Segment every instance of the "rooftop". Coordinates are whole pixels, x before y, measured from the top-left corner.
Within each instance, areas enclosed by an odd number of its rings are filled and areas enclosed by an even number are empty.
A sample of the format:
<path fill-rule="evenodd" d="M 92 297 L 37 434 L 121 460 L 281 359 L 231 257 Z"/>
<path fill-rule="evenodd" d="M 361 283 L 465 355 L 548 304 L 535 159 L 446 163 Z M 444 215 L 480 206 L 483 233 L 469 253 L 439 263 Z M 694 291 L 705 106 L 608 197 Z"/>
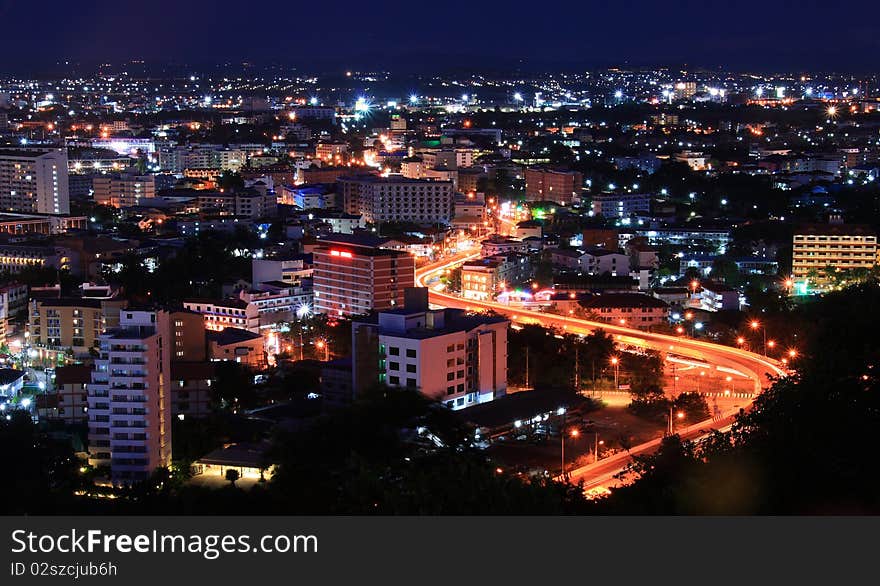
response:
<path fill-rule="evenodd" d="M 209 342 L 214 342 L 221 346 L 246 342 L 260 339 L 262 335 L 238 328 L 228 327 L 220 331 L 206 330 L 206 337 Z"/>
<path fill-rule="evenodd" d="M 585 301 L 580 304 L 586 308 L 613 307 L 665 308 L 669 305 L 661 300 L 647 295 L 636 293 L 611 293 L 607 294 L 599 295 Z"/>

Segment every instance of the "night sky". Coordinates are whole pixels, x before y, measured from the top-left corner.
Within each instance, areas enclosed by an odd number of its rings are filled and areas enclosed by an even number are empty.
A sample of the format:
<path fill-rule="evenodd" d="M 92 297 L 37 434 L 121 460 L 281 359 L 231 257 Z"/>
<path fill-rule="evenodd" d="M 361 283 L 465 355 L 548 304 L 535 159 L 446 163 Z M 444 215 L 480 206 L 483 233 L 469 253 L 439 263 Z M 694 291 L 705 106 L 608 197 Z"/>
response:
<path fill-rule="evenodd" d="M 594 0 L 546 2 L 455 0 L 422 3 L 416 0 L 250 2 L 242 0 L 108 2 L 0 0 L 0 73 L 41 73 L 66 60 L 88 64 L 142 59 L 154 63 L 214 64 L 224 62 L 281 63 L 312 71 L 345 68 L 424 71 L 519 67 L 524 70 L 635 65 L 683 65 L 761 71 L 817 69 L 864 72 L 875 72 L 880 50 L 880 8 L 876 1 L 721 1 L 717 0 L 669 1 Z"/>

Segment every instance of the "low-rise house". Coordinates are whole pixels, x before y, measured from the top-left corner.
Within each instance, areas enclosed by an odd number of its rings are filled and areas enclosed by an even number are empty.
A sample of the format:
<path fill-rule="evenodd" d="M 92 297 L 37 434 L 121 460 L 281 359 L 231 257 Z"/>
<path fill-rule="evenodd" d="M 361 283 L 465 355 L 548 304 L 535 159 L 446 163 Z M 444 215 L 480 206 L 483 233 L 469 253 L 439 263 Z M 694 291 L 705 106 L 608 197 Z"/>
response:
<path fill-rule="evenodd" d="M 267 357 L 263 337 L 259 334 L 246 330 L 232 327 L 228 327 L 220 331 L 206 331 L 209 359 L 218 361 L 231 360 L 258 370 L 264 369 L 267 365 Z"/>

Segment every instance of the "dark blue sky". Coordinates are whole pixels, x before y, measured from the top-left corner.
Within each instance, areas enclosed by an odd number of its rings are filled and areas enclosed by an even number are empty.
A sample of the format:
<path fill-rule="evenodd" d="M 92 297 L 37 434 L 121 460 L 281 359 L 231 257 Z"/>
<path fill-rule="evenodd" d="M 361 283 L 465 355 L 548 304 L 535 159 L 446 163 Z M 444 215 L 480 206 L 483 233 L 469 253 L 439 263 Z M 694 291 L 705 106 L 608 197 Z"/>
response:
<path fill-rule="evenodd" d="M 454 0 L 431 2 L 384 0 L 352 2 L 346 0 L 266 2 L 241 0 L 111 1 L 0 0 L 0 72 L 39 72 L 57 61 L 116 62 L 137 58 L 153 62 L 181 62 L 203 64 L 244 60 L 290 64 L 305 69 L 363 68 L 441 70 L 465 67 L 504 67 L 519 64 L 525 68 L 622 65 L 682 65 L 770 70 L 822 69 L 874 72 L 880 55 L 880 10 L 876 1 L 854 0 L 843 3 L 808 0 L 725 1 L 715 0 L 654 1 L 594 0 L 545 2 Z"/>

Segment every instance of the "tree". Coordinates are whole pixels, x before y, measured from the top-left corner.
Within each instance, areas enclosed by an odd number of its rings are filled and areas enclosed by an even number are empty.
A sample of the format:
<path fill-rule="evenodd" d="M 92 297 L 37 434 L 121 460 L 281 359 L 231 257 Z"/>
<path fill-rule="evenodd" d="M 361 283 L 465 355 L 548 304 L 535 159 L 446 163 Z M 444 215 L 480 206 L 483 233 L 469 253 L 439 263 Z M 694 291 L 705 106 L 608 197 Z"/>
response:
<path fill-rule="evenodd" d="M 230 408 L 234 410 L 250 406 L 254 401 L 253 375 L 248 368 L 235 361 L 222 361 L 215 363 L 215 375 L 216 379 L 212 387 L 212 402 L 216 408 Z"/>
<path fill-rule="evenodd" d="M 240 174 L 232 171 L 224 171 L 218 179 L 218 185 L 221 189 L 231 191 L 236 191 L 244 189 L 244 180 Z"/>
<path fill-rule="evenodd" d="M 240 478 L 240 474 L 238 470 L 233 468 L 226 469 L 225 478 L 232 484 L 230 485 L 235 486 L 236 481 Z"/>
<path fill-rule="evenodd" d="M 594 330 L 584 338 L 581 353 L 581 362 L 588 366 L 591 380 L 595 381 L 597 373 L 601 373 L 605 367 L 609 364 L 610 358 L 615 349 L 615 344 L 612 336 L 602 329 Z"/>
<path fill-rule="evenodd" d="M 678 412 L 682 412 L 688 422 L 696 423 L 708 419 L 710 415 L 709 407 L 705 397 L 698 393 L 692 392 L 685 392 L 676 397 L 672 404 L 673 409 Z"/>

